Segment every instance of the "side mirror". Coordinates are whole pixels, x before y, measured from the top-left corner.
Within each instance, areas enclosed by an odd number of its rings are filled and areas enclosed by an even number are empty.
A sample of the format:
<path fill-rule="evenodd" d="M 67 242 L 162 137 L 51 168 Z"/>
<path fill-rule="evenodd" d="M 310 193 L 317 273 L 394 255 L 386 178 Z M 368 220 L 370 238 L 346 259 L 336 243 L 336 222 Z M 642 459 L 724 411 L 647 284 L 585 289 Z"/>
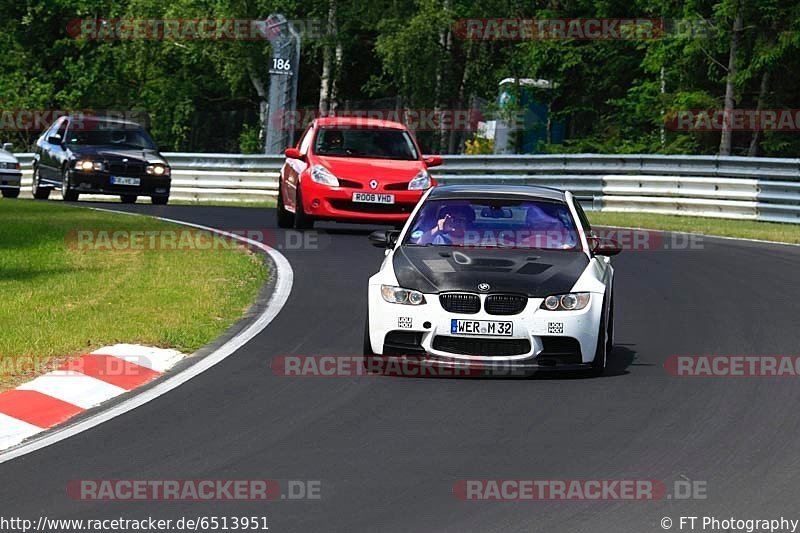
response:
<path fill-rule="evenodd" d="M 382 231 L 378 230 L 371 233 L 368 238 L 373 246 L 389 249 L 395 247 L 401 231 L 396 230 L 386 230 Z"/>
<path fill-rule="evenodd" d="M 306 159 L 305 158 L 298 149 L 291 147 L 285 149 L 284 153 L 287 158 L 302 160 Z"/>
<path fill-rule="evenodd" d="M 13 143 L 5 142 L 7 143 L 3 143 L 2 148 L 4 151 L 11 152 L 13 151 Z"/>
<path fill-rule="evenodd" d="M 47 142 L 51 144 L 61 145 L 62 143 L 62 139 L 60 135 L 59 134 L 55 134 L 47 138 Z"/>
<path fill-rule="evenodd" d="M 592 253 L 596 255 L 607 256 L 613 256 L 618 254 L 622 251 L 622 247 L 616 240 L 605 238 L 593 237 L 589 237 L 588 241 L 591 248 Z"/>
<path fill-rule="evenodd" d="M 427 167 L 432 167 L 439 166 L 443 164 L 443 160 L 442 156 L 438 156 L 436 155 L 434 156 L 429 156 L 425 158 L 424 159 L 424 163 L 425 163 Z"/>

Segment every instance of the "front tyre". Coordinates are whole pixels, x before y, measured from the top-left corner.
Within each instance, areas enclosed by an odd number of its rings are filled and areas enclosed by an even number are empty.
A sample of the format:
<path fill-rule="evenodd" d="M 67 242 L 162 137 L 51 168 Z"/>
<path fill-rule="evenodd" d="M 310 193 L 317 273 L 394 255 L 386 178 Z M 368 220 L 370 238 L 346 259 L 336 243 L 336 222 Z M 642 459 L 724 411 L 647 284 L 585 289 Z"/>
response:
<path fill-rule="evenodd" d="M 41 188 L 39 182 L 39 174 L 38 167 L 34 166 L 33 170 L 32 183 L 32 195 L 34 199 L 41 200 L 48 200 L 50 193 L 51 188 Z"/>
<path fill-rule="evenodd" d="M 594 359 L 591 364 L 591 374 L 597 377 L 602 376 L 605 372 L 607 364 L 607 354 L 608 350 L 607 335 L 608 328 L 607 315 L 604 309 L 601 315 L 596 350 Z"/>
<path fill-rule="evenodd" d="M 292 213 L 286 210 L 283 200 L 283 192 L 280 186 L 278 191 L 277 206 L 276 208 L 277 212 L 277 223 L 279 228 L 287 229 L 292 228 L 294 222 Z"/>
<path fill-rule="evenodd" d="M 299 183 L 296 190 L 295 211 L 293 225 L 294 229 L 298 230 L 309 229 L 313 228 L 313 219 L 309 215 L 305 213 L 302 200 L 301 190 Z"/>
<path fill-rule="evenodd" d="M 371 345 L 369 327 L 369 316 L 368 312 L 365 321 L 364 327 L 363 348 L 363 366 L 368 372 L 370 368 L 375 355 Z"/>
<path fill-rule="evenodd" d="M 65 169 L 62 173 L 61 189 L 62 197 L 62 201 L 74 202 L 79 199 L 79 193 L 71 188 L 69 177 L 69 172 Z"/>
<path fill-rule="evenodd" d="M 613 351 L 614 341 L 614 298 L 612 292 L 609 308 L 609 316 L 607 328 L 606 345 L 606 351 L 608 355 Z"/>
<path fill-rule="evenodd" d="M 151 201 L 153 205 L 167 205 L 169 200 L 169 196 L 154 196 L 156 197 L 151 197 Z"/>
<path fill-rule="evenodd" d="M 20 189 L 3 189 L 2 192 L 2 196 L 5 198 L 16 198 L 18 197 L 20 193 Z"/>
<path fill-rule="evenodd" d="M 137 195 L 122 195 L 120 196 L 122 204 L 134 204 L 137 200 Z"/>

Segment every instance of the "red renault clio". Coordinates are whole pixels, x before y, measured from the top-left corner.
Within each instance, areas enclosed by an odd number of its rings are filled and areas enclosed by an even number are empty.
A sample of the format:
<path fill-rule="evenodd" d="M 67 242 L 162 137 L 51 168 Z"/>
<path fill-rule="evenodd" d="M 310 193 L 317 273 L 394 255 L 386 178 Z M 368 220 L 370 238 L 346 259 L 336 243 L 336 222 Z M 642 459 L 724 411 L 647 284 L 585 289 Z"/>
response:
<path fill-rule="evenodd" d="M 314 120 L 303 134 L 297 147 L 285 149 L 286 160 L 281 170 L 277 208 L 279 226 L 284 228 L 307 229 L 317 220 L 403 224 L 424 192 L 436 185 L 427 168 L 443 164 L 440 156 L 423 157 L 416 140 L 408 129 L 401 123 L 358 117 L 326 117 Z"/>

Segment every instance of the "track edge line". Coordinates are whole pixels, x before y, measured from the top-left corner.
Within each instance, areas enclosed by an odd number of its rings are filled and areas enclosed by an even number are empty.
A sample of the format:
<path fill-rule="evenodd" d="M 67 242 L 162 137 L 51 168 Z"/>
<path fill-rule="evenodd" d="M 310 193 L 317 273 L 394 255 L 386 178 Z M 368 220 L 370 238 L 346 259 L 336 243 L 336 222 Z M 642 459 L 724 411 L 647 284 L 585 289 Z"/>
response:
<path fill-rule="evenodd" d="M 188 222 L 162 217 L 145 215 L 102 208 L 88 208 L 95 210 L 137 216 L 148 216 L 156 219 L 212 232 L 241 241 L 262 251 L 270 258 L 276 269 L 276 278 L 271 296 L 259 317 L 215 350 L 185 369 L 146 390 L 78 422 L 49 432 L 39 437 L 22 443 L 0 454 L 0 464 L 4 463 L 49 446 L 86 431 L 135 409 L 173 390 L 211 368 L 231 355 L 266 328 L 277 316 L 287 301 L 292 290 L 294 273 L 292 268 L 285 256 L 275 249 L 251 239 L 222 230 Z"/>

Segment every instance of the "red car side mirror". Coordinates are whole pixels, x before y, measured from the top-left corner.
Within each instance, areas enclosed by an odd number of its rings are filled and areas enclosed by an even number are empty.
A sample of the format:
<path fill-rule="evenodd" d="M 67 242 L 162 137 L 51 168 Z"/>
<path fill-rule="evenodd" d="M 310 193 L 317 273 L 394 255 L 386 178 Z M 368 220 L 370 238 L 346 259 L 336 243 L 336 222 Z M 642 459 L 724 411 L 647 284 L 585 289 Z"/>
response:
<path fill-rule="evenodd" d="M 443 160 L 442 156 L 435 155 L 433 156 L 429 156 L 425 158 L 424 159 L 424 163 L 425 163 L 427 167 L 432 167 L 439 166 L 443 164 Z"/>
<path fill-rule="evenodd" d="M 305 158 L 297 148 L 290 147 L 285 149 L 284 153 L 287 158 L 302 160 L 306 159 Z"/>

